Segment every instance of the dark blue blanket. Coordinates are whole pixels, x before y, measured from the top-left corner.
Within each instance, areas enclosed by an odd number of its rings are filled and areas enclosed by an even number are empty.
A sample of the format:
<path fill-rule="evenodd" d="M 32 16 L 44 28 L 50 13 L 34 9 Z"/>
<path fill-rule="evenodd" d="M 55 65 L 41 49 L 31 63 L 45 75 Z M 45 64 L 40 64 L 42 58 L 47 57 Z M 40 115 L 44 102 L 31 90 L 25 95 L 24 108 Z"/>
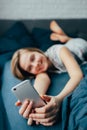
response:
<path fill-rule="evenodd" d="M 62 106 L 62 130 L 87 130 L 87 63 L 84 67 L 84 71 L 83 69 L 85 75 L 84 77 L 78 86 L 75 90 L 74 92 L 64 99 Z"/>

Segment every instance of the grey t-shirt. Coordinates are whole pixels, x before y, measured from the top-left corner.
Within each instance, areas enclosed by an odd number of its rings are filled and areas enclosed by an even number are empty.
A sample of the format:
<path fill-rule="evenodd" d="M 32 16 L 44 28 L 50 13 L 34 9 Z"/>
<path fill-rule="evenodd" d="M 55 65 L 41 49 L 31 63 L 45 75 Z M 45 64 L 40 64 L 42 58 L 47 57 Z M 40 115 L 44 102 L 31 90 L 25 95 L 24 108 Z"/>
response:
<path fill-rule="evenodd" d="M 60 55 L 60 49 L 65 46 L 66 47 L 72 52 L 72 53 L 74 57 L 74 54 L 79 57 L 80 60 L 83 61 L 84 61 L 84 54 L 87 53 L 87 41 L 84 40 L 80 38 L 74 38 L 70 40 L 66 43 L 64 44 L 60 44 L 56 45 L 58 44 L 51 46 L 50 49 L 49 47 L 45 53 L 48 58 L 49 56 L 49 58 L 54 66 L 59 70 L 57 72 L 61 73 L 62 72 L 66 72 L 66 69 L 64 65 L 61 60 Z"/>

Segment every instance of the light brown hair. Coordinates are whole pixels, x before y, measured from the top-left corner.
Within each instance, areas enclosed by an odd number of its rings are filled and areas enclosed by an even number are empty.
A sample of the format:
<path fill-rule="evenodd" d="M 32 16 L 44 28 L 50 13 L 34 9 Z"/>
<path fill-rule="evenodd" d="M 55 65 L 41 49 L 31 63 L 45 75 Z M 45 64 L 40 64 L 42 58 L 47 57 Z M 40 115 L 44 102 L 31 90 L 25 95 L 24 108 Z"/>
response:
<path fill-rule="evenodd" d="M 44 52 L 36 48 L 24 48 L 17 50 L 13 55 L 11 62 L 11 69 L 14 76 L 20 79 L 24 79 L 34 76 L 36 76 L 32 74 L 27 72 L 20 67 L 20 57 L 23 53 L 36 51 L 37 52 L 41 53 L 41 54 L 45 55 Z"/>

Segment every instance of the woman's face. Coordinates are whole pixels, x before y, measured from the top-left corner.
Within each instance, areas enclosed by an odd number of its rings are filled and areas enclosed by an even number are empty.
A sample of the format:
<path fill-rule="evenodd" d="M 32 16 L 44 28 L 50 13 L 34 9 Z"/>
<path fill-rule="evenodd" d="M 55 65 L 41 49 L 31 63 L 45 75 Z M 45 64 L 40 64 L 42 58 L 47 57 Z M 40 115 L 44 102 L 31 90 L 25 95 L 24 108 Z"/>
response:
<path fill-rule="evenodd" d="M 42 54 L 38 52 L 34 52 L 36 51 L 32 52 L 27 52 L 23 53 L 20 57 L 20 63 L 19 63 L 22 69 L 28 72 L 36 75 L 37 74 L 42 73 L 40 72 L 45 72 L 48 68 L 48 62 L 47 57 L 46 57 Z"/>

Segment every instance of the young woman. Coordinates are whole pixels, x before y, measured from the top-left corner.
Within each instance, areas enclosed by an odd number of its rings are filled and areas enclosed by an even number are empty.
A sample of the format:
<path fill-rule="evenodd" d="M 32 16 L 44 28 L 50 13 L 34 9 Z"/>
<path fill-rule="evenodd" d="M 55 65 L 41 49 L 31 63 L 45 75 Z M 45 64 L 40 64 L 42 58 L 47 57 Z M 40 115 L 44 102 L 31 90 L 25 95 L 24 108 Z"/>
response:
<path fill-rule="evenodd" d="M 24 118 L 30 118 L 37 122 L 35 123 L 37 124 L 39 123 L 46 126 L 48 126 L 52 125 L 56 122 L 57 118 L 61 103 L 65 97 L 73 91 L 77 86 L 80 82 L 83 77 L 83 74 L 78 63 L 77 62 L 74 57 L 78 57 L 79 60 L 83 62 L 85 60 L 84 57 L 84 56 L 87 51 L 87 42 L 84 40 L 80 38 L 72 38 L 66 35 L 59 25 L 54 21 L 52 21 L 50 25 L 50 28 L 53 32 L 50 37 L 52 41 L 53 40 L 58 40 L 66 44 L 58 45 L 54 45 L 49 48 L 46 52 L 42 52 L 41 50 L 34 48 L 24 48 L 17 51 L 15 53 L 13 56 L 11 64 L 12 71 L 15 76 L 20 79 L 24 79 L 30 77 L 35 76 L 35 81 L 34 86 L 37 91 L 42 95 L 43 99 L 46 100 L 47 104 L 44 106 L 40 108 L 36 108 L 34 111 L 34 113 L 31 113 L 32 106 L 33 104 L 31 101 L 25 100 L 20 109 L 19 112 Z M 48 88 L 51 82 L 47 72 L 54 71 L 63 72 L 67 71 L 69 75 L 70 79 L 69 80 L 66 84 L 64 88 L 59 94 L 55 96 L 51 96 L 45 95 Z M 16 104 L 18 106 L 21 104 L 19 100 Z M 29 121 L 28 119 L 28 123 L 29 125 Z"/>

